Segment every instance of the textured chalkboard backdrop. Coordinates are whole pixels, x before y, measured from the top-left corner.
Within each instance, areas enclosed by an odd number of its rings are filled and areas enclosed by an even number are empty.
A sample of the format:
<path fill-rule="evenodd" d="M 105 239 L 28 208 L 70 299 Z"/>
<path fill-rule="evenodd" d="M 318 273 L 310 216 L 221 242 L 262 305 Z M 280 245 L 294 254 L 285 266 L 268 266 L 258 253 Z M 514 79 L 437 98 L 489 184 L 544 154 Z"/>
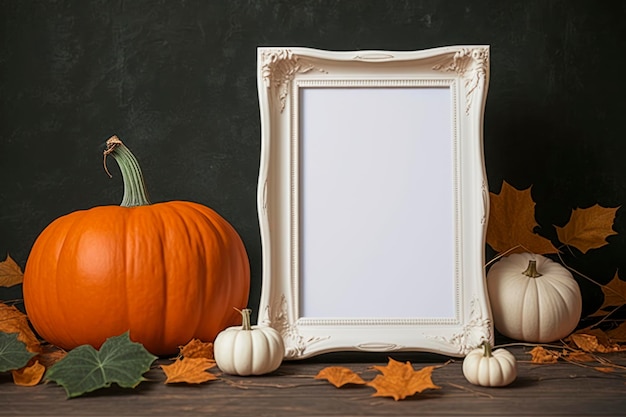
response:
<path fill-rule="evenodd" d="M 261 284 L 261 251 L 256 206 L 256 191 L 260 149 L 260 128 L 255 70 L 257 46 L 300 46 L 334 50 L 382 49 L 389 50 L 414 50 L 456 44 L 491 44 L 491 79 L 485 117 L 485 156 L 490 189 L 498 193 L 503 179 L 519 189 L 531 187 L 543 236 L 555 237 L 554 225 L 564 225 L 572 208 L 601 204 L 607 208 L 626 204 L 626 144 L 624 59 L 626 3 L 618 1 L 542 0 L 427 1 L 397 0 L 258 0 L 116 0 L 4 0 L 0 2 L 0 257 L 8 253 L 23 267 L 35 237 L 52 219 L 78 209 L 120 203 L 122 182 L 116 167 L 110 180 L 102 166 L 102 144 L 111 134 L 118 134 L 141 160 L 153 201 L 178 199 L 198 201 L 217 210 L 238 229 L 249 251 L 252 270 L 251 308 L 257 308 Z M 604 284 L 626 265 L 626 229 L 622 210 L 618 210 L 614 228 L 619 234 L 609 238 L 610 245 L 583 255 L 566 253 L 568 263 Z M 602 291 L 582 278 L 586 313 L 598 307 Z M 20 298 L 20 287 L 0 292 L 2 298 Z"/>

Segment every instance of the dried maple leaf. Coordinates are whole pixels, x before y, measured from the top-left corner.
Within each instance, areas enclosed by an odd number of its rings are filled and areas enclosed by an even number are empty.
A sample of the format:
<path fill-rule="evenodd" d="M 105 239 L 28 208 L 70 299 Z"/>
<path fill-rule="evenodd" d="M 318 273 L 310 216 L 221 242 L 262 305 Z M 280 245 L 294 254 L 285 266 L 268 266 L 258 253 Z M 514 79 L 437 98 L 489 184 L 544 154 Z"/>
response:
<path fill-rule="evenodd" d="M 609 338 L 591 334 L 579 333 L 574 333 L 567 338 L 567 340 L 572 342 L 576 346 L 586 352 L 595 353 L 604 353 L 615 352 L 623 350 L 619 345 L 611 342 Z"/>
<path fill-rule="evenodd" d="M 170 365 L 160 365 L 167 377 L 165 384 L 181 383 L 197 384 L 217 379 L 215 375 L 205 371 L 215 366 L 215 362 L 206 358 L 190 358 L 180 359 L 180 358 Z"/>
<path fill-rule="evenodd" d="M 344 385 L 349 384 L 366 384 L 366 382 L 356 373 L 350 369 L 345 367 L 337 366 L 330 366 L 332 367 L 327 367 L 319 371 L 319 372 L 315 377 L 315 379 L 325 379 L 333 385 L 338 388 Z"/>
<path fill-rule="evenodd" d="M 607 334 L 613 341 L 621 343 L 626 342 L 626 322 L 622 322 L 618 327 L 606 331 Z"/>
<path fill-rule="evenodd" d="M 622 281 L 616 273 L 613 279 L 607 284 L 602 286 L 601 288 L 604 295 L 604 299 L 603 303 L 597 311 L 589 316 L 591 317 L 598 316 L 603 316 L 607 313 L 603 311 L 610 307 L 614 307 L 624 305 L 626 302 L 626 282 Z"/>
<path fill-rule="evenodd" d="M 32 352 L 41 352 L 41 347 L 40 342 L 34 334 L 29 325 L 26 315 L 13 306 L 9 306 L 0 302 L 0 332 L 11 333 L 18 333 L 18 340 L 19 340 L 26 344 L 27 349 Z"/>
<path fill-rule="evenodd" d="M 554 351 L 545 349 L 541 346 L 535 346 L 529 353 L 531 356 L 531 363 L 543 364 L 550 363 L 556 363 L 559 357 L 559 353 Z"/>
<path fill-rule="evenodd" d="M 577 362 L 594 362 L 596 359 L 588 353 L 579 351 L 565 351 L 562 353 L 562 357 L 567 360 Z"/>
<path fill-rule="evenodd" d="M 180 348 L 180 356 L 187 358 L 199 358 L 214 359 L 213 350 L 213 343 L 209 342 L 203 342 L 198 339 L 193 339 L 184 346 Z"/>
<path fill-rule="evenodd" d="M 431 377 L 435 366 L 427 366 L 416 372 L 410 362 L 402 363 L 389 358 L 389 363 L 385 366 L 373 366 L 383 374 L 378 375 L 371 381 L 366 384 L 376 389 L 376 393 L 372 396 L 388 396 L 392 397 L 397 401 L 421 392 L 427 389 L 438 389 L 442 388 L 433 383 Z"/>
<path fill-rule="evenodd" d="M 23 279 L 23 274 L 21 269 L 13 259 L 7 254 L 6 260 L 1 262 L 0 263 L 0 286 L 8 287 L 22 283 Z"/>
<path fill-rule="evenodd" d="M 559 240 L 564 244 L 568 246 L 572 246 L 580 250 L 583 254 L 592 249 L 601 247 L 608 244 L 606 237 L 617 234 L 612 228 L 618 207 L 614 208 L 604 208 L 597 204 L 584 210 L 579 208 L 572 210 L 571 216 L 567 224 L 562 227 L 555 226 Z"/>
<path fill-rule="evenodd" d="M 21 386 L 34 386 L 38 384 L 41 380 L 45 372 L 46 368 L 43 364 L 39 363 L 36 359 L 32 364 L 18 370 L 11 371 L 13 376 L 14 384 Z"/>
<path fill-rule="evenodd" d="M 531 188 L 521 191 L 514 188 L 504 180 L 500 194 L 490 193 L 490 212 L 486 240 L 491 248 L 500 253 L 516 248 L 510 252 L 529 252 L 540 254 L 559 253 L 551 241 L 535 233 L 534 229 L 538 224 L 535 219 L 535 203 L 531 196 Z"/>

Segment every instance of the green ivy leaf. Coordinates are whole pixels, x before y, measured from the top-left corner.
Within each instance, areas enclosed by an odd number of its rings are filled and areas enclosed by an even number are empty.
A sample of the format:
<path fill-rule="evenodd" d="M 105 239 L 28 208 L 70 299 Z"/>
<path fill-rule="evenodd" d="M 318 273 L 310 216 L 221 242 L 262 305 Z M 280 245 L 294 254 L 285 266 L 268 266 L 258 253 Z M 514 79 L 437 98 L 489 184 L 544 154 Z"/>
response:
<path fill-rule="evenodd" d="M 76 397 L 95 390 L 108 387 L 113 383 L 125 388 L 133 388 L 146 379 L 142 375 L 149 370 L 151 365 L 157 358 L 146 350 L 140 343 L 131 342 L 127 332 L 119 336 L 112 337 L 106 340 L 98 351 L 89 345 L 82 345 L 70 351 L 65 357 L 50 368 L 46 374 L 46 378 L 64 387 L 68 397 Z"/>
<path fill-rule="evenodd" d="M 18 340 L 18 333 L 8 333 L 0 332 L 0 372 L 4 372 L 10 370 L 19 369 L 25 366 L 28 362 L 35 354 L 27 350 L 25 344 Z"/>

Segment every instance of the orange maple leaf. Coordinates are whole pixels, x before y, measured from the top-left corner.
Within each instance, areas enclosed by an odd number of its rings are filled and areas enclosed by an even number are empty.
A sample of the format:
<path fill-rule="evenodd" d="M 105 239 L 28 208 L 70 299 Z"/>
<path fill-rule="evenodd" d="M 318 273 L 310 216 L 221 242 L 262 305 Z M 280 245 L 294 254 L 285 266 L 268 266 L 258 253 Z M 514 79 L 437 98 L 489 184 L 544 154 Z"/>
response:
<path fill-rule="evenodd" d="M 490 193 L 490 212 L 486 238 L 487 244 L 498 253 L 509 251 L 513 253 L 518 252 L 530 252 L 538 254 L 559 253 L 551 241 L 535 233 L 534 230 L 538 225 L 535 219 L 535 203 L 532 198 L 530 187 L 521 191 L 514 188 L 504 180 L 500 194 Z"/>
<path fill-rule="evenodd" d="M 604 316 L 607 315 L 606 310 L 612 307 L 620 306 L 626 304 L 626 282 L 620 279 L 617 272 L 614 277 L 608 284 L 600 286 L 604 295 L 604 299 L 603 304 L 599 307 L 597 311 L 590 315 L 590 317 Z"/>
<path fill-rule="evenodd" d="M 535 346 L 529 353 L 531 356 L 531 363 L 543 364 L 550 363 L 555 363 L 558 361 L 559 355 L 557 352 L 543 348 L 542 346 Z"/>
<path fill-rule="evenodd" d="M 21 269 L 13 259 L 7 254 L 6 260 L 1 262 L 0 263 L 0 286 L 8 287 L 19 284 L 23 282 L 23 274 Z"/>
<path fill-rule="evenodd" d="M 184 346 L 180 348 L 180 356 L 187 358 L 204 358 L 214 360 L 213 349 L 213 343 L 209 342 L 203 342 L 198 339 L 193 339 Z"/>
<path fill-rule="evenodd" d="M 30 351 L 36 353 L 41 352 L 41 346 L 39 341 L 29 326 L 26 315 L 13 306 L 9 306 L 0 302 L 0 332 L 11 333 L 18 333 L 18 340 L 19 340 L 26 344 L 26 348 Z"/>
<path fill-rule="evenodd" d="M 197 384 L 217 379 L 215 375 L 205 371 L 216 366 L 214 361 L 206 358 L 187 358 L 183 359 L 178 359 L 173 363 L 169 365 L 160 365 L 166 375 L 166 384 L 179 383 Z"/>
<path fill-rule="evenodd" d="M 378 375 L 371 381 L 366 384 L 375 388 L 377 392 L 372 396 L 388 396 L 392 397 L 397 401 L 416 394 L 428 389 L 438 389 L 442 388 L 433 383 L 431 377 L 435 366 L 427 366 L 416 372 L 410 362 L 402 363 L 389 358 L 389 363 L 385 366 L 373 366 L 383 374 Z"/>
<path fill-rule="evenodd" d="M 568 246 L 572 246 L 580 250 L 583 254 L 592 249 L 601 247 L 608 244 L 606 237 L 617 234 L 612 228 L 616 213 L 619 207 L 613 208 L 604 208 L 597 204 L 593 206 L 585 209 L 579 208 L 572 210 L 570 218 L 566 225 L 562 227 L 555 226 L 560 242 Z"/>
<path fill-rule="evenodd" d="M 25 367 L 18 370 L 12 370 L 13 379 L 15 384 L 21 386 L 34 386 L 38 384 L 42 379 L 46 369 L 44 365 L 35 360 L 34 363 L 30 364 Z"/>
<path fill-rule="evenodd" d="M 347 384 L 366 384 L 366 382 L 356 373 L 350 369 L 345 367 L 337 366 L 330 366 L 332 367 L 327 367 L 319 371 L 319 372 L 315 377 L 315 379 L 325 379 L 336 387 L 340 387 Z"/>

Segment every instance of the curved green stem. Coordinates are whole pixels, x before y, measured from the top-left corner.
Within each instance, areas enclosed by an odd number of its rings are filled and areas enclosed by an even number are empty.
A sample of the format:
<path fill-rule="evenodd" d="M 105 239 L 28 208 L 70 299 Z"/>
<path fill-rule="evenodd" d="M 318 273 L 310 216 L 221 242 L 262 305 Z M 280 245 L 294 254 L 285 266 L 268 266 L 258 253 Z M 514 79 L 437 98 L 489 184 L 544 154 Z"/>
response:
<path fill-rule="evenodd" d="M 483 345 L 484 352 L 483 356 L 487 358 L 491 357 L 492 355 L 492 348 L 489 342 L 487 341 L 483 341 L 482 345 Z"/>
<path fill-rule="evenodd" d="M 252 330 L 251 325 L 251 314 L 252 310 L 247 308 L 240 310 L 236 308 L 234 309 L 241 313 L 242 317 L 242 326 L 241 330 L 249 331 Z"/>
<path fill-rule="evenodd" d="M 151 204 L 141 169 L 137 160 L 130 150 L 127 148 L 117 136 L 113 136 L 106 141 L 107 148 L 104 152 L 104 164 L 105 170 L 110 177 L 112 177 L 106 166 L 106 159 L 108 155 L 112 156 L 119 166 L 122 174 L 124 186 L 124 192 L 122 201 L 120 206 L 125 207 L 131 207 L 147 205 Z"/>

